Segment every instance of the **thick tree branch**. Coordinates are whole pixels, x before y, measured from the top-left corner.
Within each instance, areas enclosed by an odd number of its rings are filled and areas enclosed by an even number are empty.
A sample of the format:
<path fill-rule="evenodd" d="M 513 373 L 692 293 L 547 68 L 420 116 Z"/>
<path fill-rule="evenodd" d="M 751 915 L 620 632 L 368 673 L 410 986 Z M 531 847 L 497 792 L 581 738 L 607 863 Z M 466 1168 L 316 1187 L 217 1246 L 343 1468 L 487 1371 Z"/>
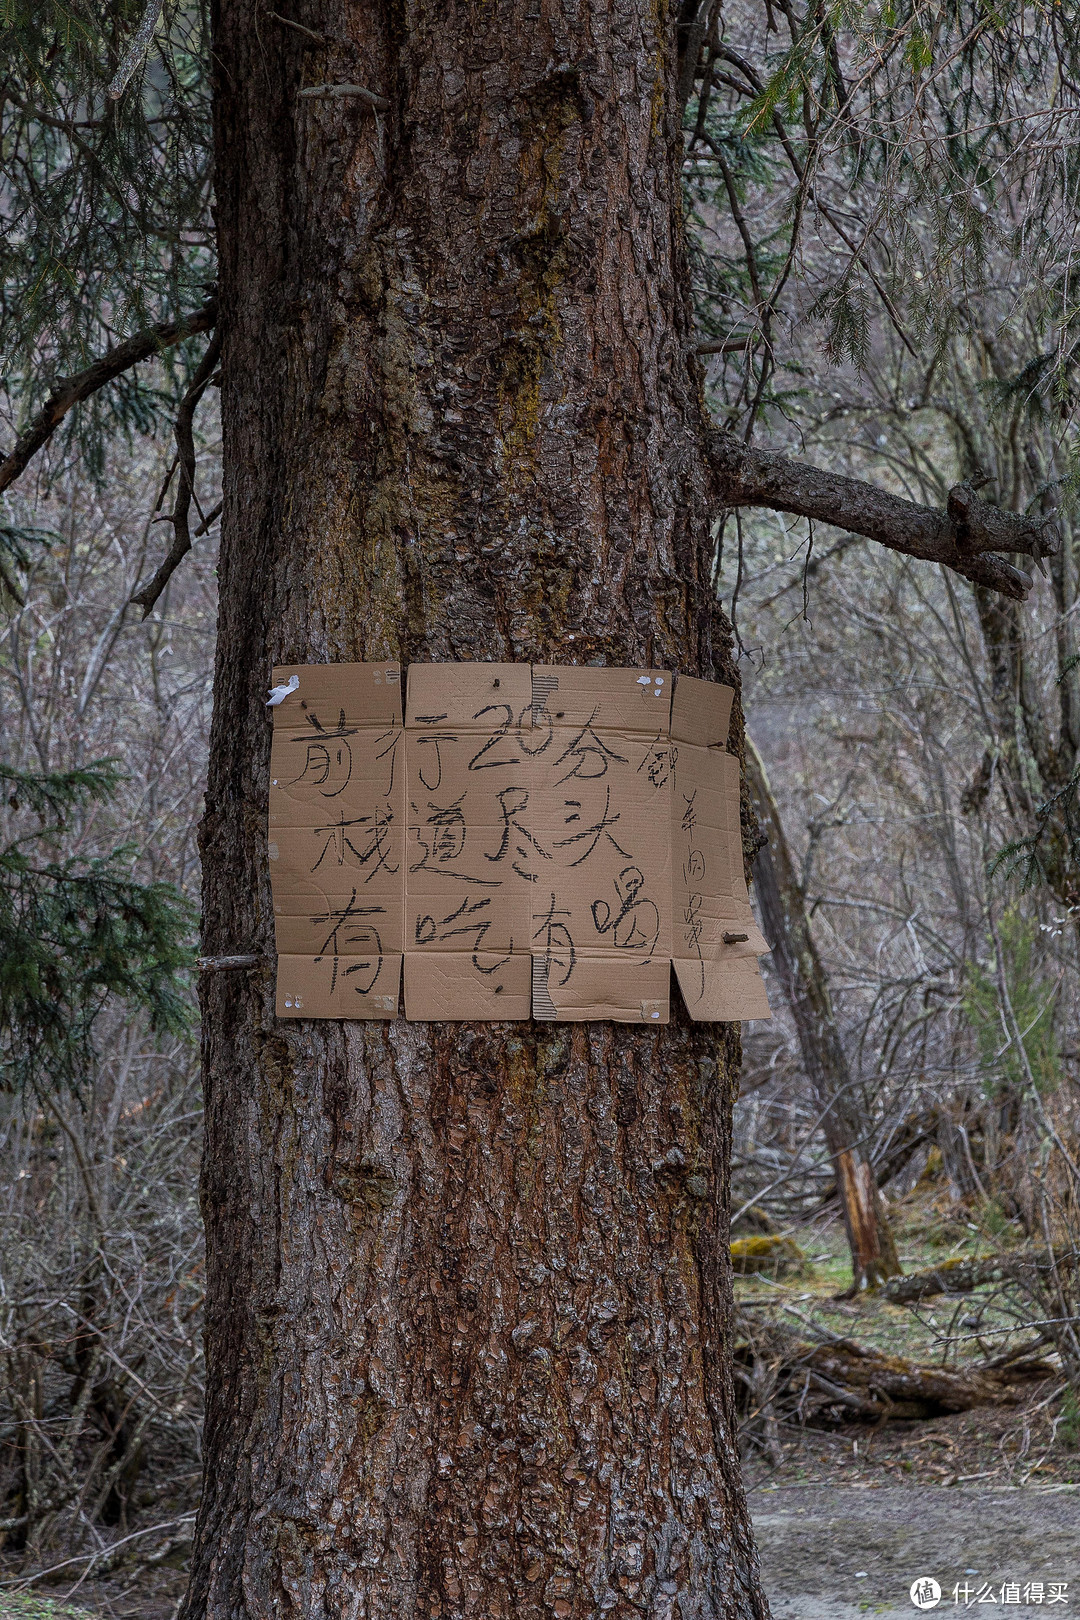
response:
<path fill-rule="evenodd" d="M 969 580 L 1011 597 L 1023 599 L 1032 585 L 1030 576 L 994 553 L 1004 551 L 1029 555 L 1038 562 L 1058 549 L 1058 534 L 1045 520 L 1016 516 L 977 499 L 969 484 L 956 485 L 950 492 L 946 512 L 916 504 L 862 481 L 829 472 L 781 455 L 749 446 L 720 429 L 710 435 L 709 453 L 717 503 L 727 507 L 762 506 L 836 525 L 918 559 L 943 563 Z"/>
<path fill-rule="evenodd" d="M 217 322 L 218 306 L 216 296 L 198 310 L 176 321 L 163 323 L 133 336 L 109 350 L 86 370 L 58 381 L 42 408 L 17 440 L 0 467 L 0 493 L 19 477 L 35 454 L 45 445 L 72 408 L 140 362 L 153 357 L 187 337 L 212 329 Z"/>
<path fill-rule="evenodd" d="M 298 97 L 317 99 L 331 99 L 354 98 L 378 111 L 388 111 L 391 105 L 387 98 L 362 86 L 344 83 L 314 85 L 297 91 Z"/>

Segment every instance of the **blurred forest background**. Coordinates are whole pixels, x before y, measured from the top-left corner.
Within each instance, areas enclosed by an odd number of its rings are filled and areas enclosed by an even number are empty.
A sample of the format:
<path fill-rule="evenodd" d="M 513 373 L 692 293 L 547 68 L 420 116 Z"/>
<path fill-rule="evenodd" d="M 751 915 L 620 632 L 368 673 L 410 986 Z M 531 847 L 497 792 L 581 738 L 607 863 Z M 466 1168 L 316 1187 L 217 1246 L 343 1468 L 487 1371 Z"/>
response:
<path fill-rule="evenodd" d="M 852 536 L 761 512 L 718 524 L 717 588 L 736 629 L 750 735 L 750 792 L 772 844 L 758 856 L 774 1021 L 747 1027 L 732 1187 L 747 1469 L 800 1478 L 841 1466 L 934 1478 L 1080 1480 L 1080 1027 L 1078 1023 L 1080 688 L 1075 426 L 1080 65 L 1067 6 L 802 6 L 781 0 L 740 0 L 693 11 L 684 168 L 706 389 L 724 425 L 939 508 L 958 481 L 1012 511 L 1042 513 L 1059 525 L 1063 545 L 1023 604 Z M 187 342 L 81 405 L 2 498 L 0 712 L 6 796 L 0 811 L 5 1086 L 0 1095 L 0 1594 L 110 1581 L 111 1600 L 179 1580 L 198 1492 L 202 1278 L 197 1188 L 200 1127 L 194 983 L 199 826 L 213 667 L 220 446 L 204 338 Z M 200 303 L 210 280 L 203 14 L 166 7 L 134 80 L 135 124 L 109 126 L 104 89 L 140 8 L 119 8 L 115 38 L 92 33 L 46 68 L 65 14 L 45 6 L 12 22 L 24 64 L 4 86 L 6 443 L 14 442 L 53 384 L 138 327 Z M 129 882 L 173 908 L 168 928 L 138 911 L 145 936 L 172 954 L 155 982 L 56 985 L 18 965 L 34 871 L 50 868 L 53 886 L 95 875 L 100 889 L 54 924 L 99 956 L 108 882 Z M 843 1151 L 871 1167 L 882 1263 L 860 1278 L 844 1217 Z M 143 244 L 127 302 L 64 273 L 76 254 L 122 254 L 128 230 Z M 144 619 L 132 602 L 183 529 L 194 543 Z M 156 201 L 139 201 L 138 164 L 170 175 L 173 222 Z M 173 419 L 186 396 L 194 424 L 193 490 Z M 875 1462 L 851 1460 L 850 1436 L 880 1430 Z"/>

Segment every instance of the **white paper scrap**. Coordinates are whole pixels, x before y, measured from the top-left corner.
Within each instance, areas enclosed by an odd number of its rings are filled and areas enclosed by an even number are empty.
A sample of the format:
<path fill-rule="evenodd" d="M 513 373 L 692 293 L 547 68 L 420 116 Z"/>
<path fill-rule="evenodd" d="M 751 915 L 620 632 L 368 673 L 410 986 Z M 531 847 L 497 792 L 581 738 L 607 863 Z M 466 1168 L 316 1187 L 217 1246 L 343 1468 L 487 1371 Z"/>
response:
<path fill-rule="evenodd" d="M 287 683 L 275 686 L 270 690 L 266 706 L 276 706 L 281 704 L 285 698 L 298 689 L 300 683 L 298 675 L 293 674 Z"/>

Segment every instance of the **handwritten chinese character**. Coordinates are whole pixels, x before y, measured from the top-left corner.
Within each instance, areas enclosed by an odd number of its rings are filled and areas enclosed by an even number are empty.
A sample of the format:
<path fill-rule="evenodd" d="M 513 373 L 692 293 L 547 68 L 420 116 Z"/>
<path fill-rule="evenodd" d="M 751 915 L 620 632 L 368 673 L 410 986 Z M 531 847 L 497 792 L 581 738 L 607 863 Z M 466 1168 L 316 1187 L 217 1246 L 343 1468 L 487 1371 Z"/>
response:
<path fill-rule="evenodd" d="M 382 948 L 378 932 L 370 919 L 387 915 L 385 906 L 357 906 L 357 890 L 353 888 L 350 899 L 344 907 L 327 909 L 311 917 L 312 925 L 325 924 L 331 925 L 317 954 L 323 956 L 350 954 L 343 951 L 342 946 L 372 946 L 381 955 Z"/>
<path fill-rule="evenodd" d="M 643 894 L 646 879 L 638 867 L 630 866 L 623 869 L 614 881 L 614 888 L 620 904 L 617 912 L 608 902 L 601 900 L 593 902 L 591 908 L 595 927 L 601 935 L 611 934 L 612 942 L 620 949 L 642 950 L 649 955 L 655 947 L 660 929 L 660 915 L 656 904 Z"/>
<path fill-rule="evenodd" d="M 313 829 L 317 834 L 324 837 L 323 847 L 311 870 L 317 871 L 332 849 L 338 866 L 346 865 L 346 849 L 361 868 L 370 867 L 365 876 L 367 883 L 381 869 L 393 876 L 399 869 L 399 864 L 391 864 L 391 834 L 394 815 L 391 806 L 370 815 L 347 819 L 343 813 L 337 822 L 325 824 Z"/>
<path fill-rule="evenodd" d="M 570 917 L 570 911 L 557 909 L 555 905 L 556 894 L 552 893 L 546 913 L 533 913 L 533 921 L 539 921 L 539 927 L 534 931 L 533 940 L 541 942 L 545 965 L 545 977 L 549 983 L 551 969 L 556 968 L 563 976 L 555 982 L 565 986 L 576 964 L 576 948 L 567 923 L 557 920 Z"/>
<path fill-rule="evenodd" d="M 617 824 L 621 818 L 621 812 L 610 815 L 611 791 L 610 785 L 605 788 L 605 808 L 598 820 L 562 839 L 555 840 L 553 847 L 557 849 L 567 848 L 591 838 L 588 848 L 569 864 L 572 868 L 583 864 L 593 852 L 602 838 L 606 839 L 622 858 L 631 859 L 630 852 L 623 848 L 609 829 Z M 566 799 L 563 806 L 568 812 L 564 817 L 564 824 L 569 825 L 582 819 L 582 800 Z"/>
<path fill-rule="evenodd" d="M 360 993 L 368 993 L 381 968 L 383 954 L 380 934 L 373 919 L 386 916 L 386 909 L 381 906 L 357 906 L 357 892 L 354 887 L 349 902 L 342 908 L 331 908 L 310 917 L 313 925 L 329 925 L 329 929 L 314 960 L 318 962 L 328 957 L 332 960 L 331 992 L 336 988 L 342 955 L 347 952 L 346 962 L 353 956 L 362 955 L 364 960 L 350 963 L 345 970 L 345 977 L 361 974 L 365 982 L 370 973 L 370 982 L 358 987 Z"/>
<path fill-rule="evenodd" d="M 443 765 L 443 745 L 459 741 L 456 734 L 436 733 L 418 735 L 410 743 L 410 754 L 416 761 L 419 781 L 428 792 L 437 792 L 441 784 Z"/>
<path fill-rule="evenodd" d="M 515 858 L 511 860 L 512 869 L 521 877 L 534 882 L 538 880 L 538 874 L 523 867 L 519 862 L 532 860 L 536 856 L 548 860 L 553 860 L 551 853 L 545 849 L 522 819 L 528 807 L 530 794 L 526 788 L 516 786 L 502 789 L 497 795 L 503 824 L 500 845 L 494 854 L 485 851 L 485 859 L 491 862 L 501 862 L 510 850 L 512 833 L 521 841 L 514 844 Z"/>
<path fill-rule="evenodd" d="M 323 797 L 334 797 L 344 791 L 351 781 L 353 764 L 352 748 L 349 739 L 356 735 L 358 728 L 345 726 L 345 709 L 341 709 L 338 726 L 325 728 L 314 714 L 307 715 L 308 722 L 318 734 L 314 739 L 306 736 L 288 740 L 300 743 L 305 749 L 305 762 L 300 774 L 290 780 L 290 786 L 302 783 L 315 787 Z"/>
<path fill-rule="evenodd" d="M 464 792 L 450 804 L 438 805 L 432 801 L 428 801 L 428 813 L 423 824 L 415 829 L 417 839 L 423 852 L 421 859 L 409 867 L 410 874 L 425 871 L 439 873 L 454 880 L 478 886 L 491 887 L 501 886 L 498 878 L 486 879 L 464 872 L 451 870 L 452 865 L 464 854 L 467 837 L 467 828 L 462 802 L 465 796 Z"/>
<path fill-rule="evenodd" d="M 473 964 L 483 973 L 493 972 L 510 958 L 508 954 L 492 967 L 481 967 L 476 954 L 483 949 L 486 937 L 493 925 L 490 914 L 491 897 L 474 900 L 467 898 L 458 906 L 439 919 L 430 914 L 417 918 L 415 926 L 416 945 L 423 946 L 461 938 L 473 952 Z M 513 939 L 509 945 L 509 952 L 513 952 Z"/>
<path fill-rule="evenodd" d="M 651 785 L 658 788 L 665 786 L 669 779 L 672 760 L 670 745 L 658 736 L 647 748 L 641 763 L 636 770 L 638 775 L 644 770 Z"/>
<path fill-rule="evenodd" d="M 593 780 L 607 775 L 610 763 L 628 764 L 628 759 L 602 741 L 593 730 L 590 720 L 572 739 L 560 757 L 554 762 L 556 769 L 569 761 L 573 762 L 562 777 L 558 778 L 556 785 L 571 779 Z M 592 718 L 599 712 L 594 710 Z"/>

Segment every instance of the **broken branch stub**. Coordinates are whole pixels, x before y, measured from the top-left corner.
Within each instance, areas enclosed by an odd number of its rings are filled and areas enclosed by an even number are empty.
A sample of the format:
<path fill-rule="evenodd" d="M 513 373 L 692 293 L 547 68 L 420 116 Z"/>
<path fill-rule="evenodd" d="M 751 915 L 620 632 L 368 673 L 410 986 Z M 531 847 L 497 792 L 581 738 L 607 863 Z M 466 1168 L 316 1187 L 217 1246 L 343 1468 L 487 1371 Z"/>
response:
<path fill-rule="evenodd" d="M 992 550 L 1026 554 L 1037 560 L 1057 554 L 1061 541 L 1050 520 L 1030 518 L 1001 509 L 977 497 L 971 483 L 961 483 L 948 491 L 947 512 L 958 551 L 966 555 L 978 555 Z"/>

